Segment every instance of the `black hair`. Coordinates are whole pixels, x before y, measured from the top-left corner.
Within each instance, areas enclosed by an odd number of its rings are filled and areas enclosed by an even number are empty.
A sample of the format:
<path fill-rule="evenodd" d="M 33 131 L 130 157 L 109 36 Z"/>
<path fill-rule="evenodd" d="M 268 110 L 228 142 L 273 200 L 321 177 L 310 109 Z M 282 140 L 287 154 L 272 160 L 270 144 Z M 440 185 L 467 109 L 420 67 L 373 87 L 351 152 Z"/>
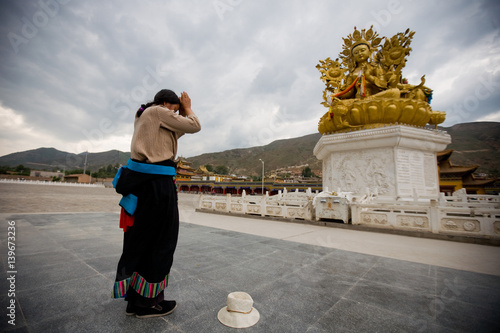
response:
<path fill-rule="evenodd" d="M 141 116 L 144 110 L 153 105 L 162 105 L 163 103 L 176 104 L 180 104 L 180 100 L 178 96 L 172 90 L 166 89 L 161 89 L 155 96 L 153 101 L 145 104 L 141 104 L 141 106 L 137 111 L 136 116 L 139 117 Z"/>

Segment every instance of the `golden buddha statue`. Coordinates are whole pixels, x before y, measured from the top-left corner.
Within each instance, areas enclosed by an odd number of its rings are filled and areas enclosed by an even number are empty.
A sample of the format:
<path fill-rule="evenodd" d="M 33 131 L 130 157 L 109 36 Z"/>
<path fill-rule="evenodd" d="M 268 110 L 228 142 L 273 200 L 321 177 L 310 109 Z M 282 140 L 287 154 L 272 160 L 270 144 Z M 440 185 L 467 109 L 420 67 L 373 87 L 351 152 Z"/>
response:
<path fill-rule="evenodd" d="M 340 54 L 340 59 L 332 60 L 328 58 L 322 61 L 316 66 L 321 73 L 321 78 L 326 85 L 323 95 L 323 104 L 330 109 L 320 120 L 318 128 L 321 134 L 384 126 L 386 124 L 400 124 L 424 127 L 427 123 L 436 125 L 444 121 L 445 113 L 431 110 L 429 103 L 432 96 L 432 90 L 424 86 L 425 81 L 423 76 L 419 85 L 409 85 L 402 76 L 401 71 L 411 50 L 409 46 L 414 33 L 408 29 L 405 33 L 398 33 L 390 39 L 385 38 L 385 45 L 380 45 L 382 39 L 371 29 L 358 31 L 355 26 L 353 34 L 344 39 L 343 50 Z"/>

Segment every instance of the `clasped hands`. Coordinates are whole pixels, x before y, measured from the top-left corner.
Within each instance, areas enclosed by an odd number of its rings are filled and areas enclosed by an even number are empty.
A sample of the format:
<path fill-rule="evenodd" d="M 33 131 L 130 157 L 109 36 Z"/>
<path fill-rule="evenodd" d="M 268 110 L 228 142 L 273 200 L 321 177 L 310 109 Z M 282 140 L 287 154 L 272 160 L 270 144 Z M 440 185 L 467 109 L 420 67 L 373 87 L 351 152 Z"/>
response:
<path fill-rule="evenodd" d="M 191 108 L 191 99 L 188 94 L 187 92 L 182 92 L 180 98 L 180 103 L 179 114 L 183 116 L 187 116 L 193 114 L 195 114 L 194 113 Z"/>

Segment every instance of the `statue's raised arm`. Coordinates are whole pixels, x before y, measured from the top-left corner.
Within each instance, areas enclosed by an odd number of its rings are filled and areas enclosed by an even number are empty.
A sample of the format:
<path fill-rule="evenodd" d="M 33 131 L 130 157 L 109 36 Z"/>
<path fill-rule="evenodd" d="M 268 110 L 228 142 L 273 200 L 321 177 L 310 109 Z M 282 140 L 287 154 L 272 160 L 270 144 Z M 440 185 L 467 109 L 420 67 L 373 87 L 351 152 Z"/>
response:
<path fill-rule="evenodd" d="M 444 112 L 432 111 L 429 104 L 432 97 L 432 90 L 424 86 L 424 76 L 421 83 L 417 85 L 411 85 L 402 77 L 402 70 L 406 63 L 406 59 L 411 50 L 409 46 L 414 33 L 408 29 L 403 33 L 399 33 L 390 38 L 382 38 L 371 29 L 358 31 L 355 26 L 353 33 L 344 38 L 343 50 L 336 60 L 327 59 L 323 60 L 316 66 L 326 87 L 323 94 L 323 105 L 330 109 L 320 120 L 318 128 L 322 134 L 367 128 L 379 127 L 388 124 L 405 124 L 424 127 L 427 123 L 436 125 L 444 121 L 445 116 Z"/>

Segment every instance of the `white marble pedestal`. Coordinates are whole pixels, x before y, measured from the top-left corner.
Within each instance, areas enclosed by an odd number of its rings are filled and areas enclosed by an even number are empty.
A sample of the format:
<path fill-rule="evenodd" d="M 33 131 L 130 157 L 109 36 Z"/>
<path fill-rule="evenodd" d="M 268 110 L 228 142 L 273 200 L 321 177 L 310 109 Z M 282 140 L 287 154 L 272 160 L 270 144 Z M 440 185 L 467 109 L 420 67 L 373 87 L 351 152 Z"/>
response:
<path fill-rule="evenodd" d="M 323 135 L 314 148 L 314 153 L 317 158 L 323 161 L 323 190 L 351 192 L 355 195 L 374 193 L 381 197 L 393 200 L 421 198 L 430 199 L 436 199 L 439 194 L 439 179 L 437 167 L 436 152 L 444 150 L 451 141 L 450 135 L 441 131 L 397 125 L 387 127 L 356 131 L 347 133 Z"/>

